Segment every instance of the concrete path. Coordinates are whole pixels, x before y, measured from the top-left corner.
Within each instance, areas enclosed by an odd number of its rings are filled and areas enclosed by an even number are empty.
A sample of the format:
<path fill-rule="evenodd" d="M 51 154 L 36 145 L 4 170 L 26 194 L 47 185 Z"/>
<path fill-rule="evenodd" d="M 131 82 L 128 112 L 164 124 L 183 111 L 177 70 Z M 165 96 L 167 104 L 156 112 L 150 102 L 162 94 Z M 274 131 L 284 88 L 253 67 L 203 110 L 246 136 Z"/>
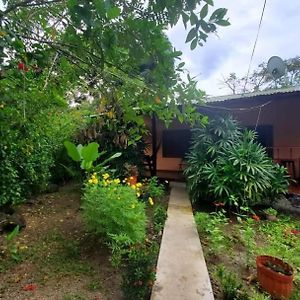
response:
<path fill-rule="evenodd" d="M 176 183 L 172 183 L 168 211 L 168 218 L 165 225 L 159 256 L 157 268 L 157 279 L 152 291 L 151 300 L 212 300 L 214 299 L 210 281 L 199 238 L 193 216 L 190 202 L 184 184 Z"/>

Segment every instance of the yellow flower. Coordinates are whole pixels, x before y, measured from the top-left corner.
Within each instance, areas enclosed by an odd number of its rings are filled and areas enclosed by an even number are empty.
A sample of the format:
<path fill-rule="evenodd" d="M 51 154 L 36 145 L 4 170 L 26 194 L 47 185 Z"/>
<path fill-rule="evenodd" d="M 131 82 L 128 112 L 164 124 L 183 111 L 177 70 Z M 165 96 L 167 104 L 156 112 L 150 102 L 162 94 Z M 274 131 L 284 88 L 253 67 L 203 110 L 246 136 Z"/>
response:
<path fill-rule="evenodd" d="M 105 180 L 109 178 L 111 176 L 107 173 L 106 173 L 102 175 L 104 179 Z"/>
<path fill-rule="evenodd" d="M 140 197 L 141 194 L 138 192 L 136 194 L 137 197 Z"/>
<path fill-rule="evenodd" d="M 136 189 L 136 185 L 131 185 L 132 190 L 133 189 Z"/>
<path fill-rule="evenodd" d="M 138 182 L 140 183 L 137 183 L 136 185 L 138 188 L 142 187 L 142 183 Z"/>
<path fill-rule="evenodd" d="M 152 206 L 154 205 L 154 202 L 152 198 L 150 196 L 148 199 L 149 204 Z"/>
<path fill-rule="evenodd" d="M 97 178 L 93 178 L 92 181 L 95 185 L 96 184 L 98 183 L 98 179 Z"/>
<path fill-rule="evenodd" d="M 4 104 L 0 104 L 0 109 L 3 109 L 4 108 Z"/>
<path fill-rule="evenodd" d="M 92 184 L 94 182 L 92 181 L 94 180 L 90 179 L 89 178 L 88 183 Z"/>
<path fill-rule="evenodd" d="M 132 208 L 134 209 L 136 207 L 135 204 L 132 204 L 131 207 Z"/>
<path fill-rule="evenodd" d="M 111 111 L 107 112 L 107 114 L 108 118 L 113 119 L 115 118 L 115 113 L 112 111 Z"/>
<path fill-rule="evenodd" d="M 120 183 L 120 179 L 114 179 L 114 183 L 119 184 Z"/>
<path fill-rule="evenodd" d="M 109 185 L 107 184 L 109 183 L 105 182 L 103 184 L 105 187 Z"/>

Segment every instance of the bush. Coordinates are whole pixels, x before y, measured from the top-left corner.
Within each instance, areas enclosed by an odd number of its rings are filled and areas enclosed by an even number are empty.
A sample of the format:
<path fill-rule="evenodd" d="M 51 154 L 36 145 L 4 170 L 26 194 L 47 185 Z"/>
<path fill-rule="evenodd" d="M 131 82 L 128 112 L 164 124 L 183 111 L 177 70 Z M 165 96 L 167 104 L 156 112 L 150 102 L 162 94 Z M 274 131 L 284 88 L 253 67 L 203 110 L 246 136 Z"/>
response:
<path fill-rule="evenodd" d="M 61 113 L 50 110 L 37 112 L 36 116 L 23 120 L 15 120 L 12 126 L 13 110 L 2 111 L 1 127 L 0 131 L 2 138 L 0 142 L 0 206 L 6 204 L 21 202 L 27 197 L 38 192 L 45 190 L 52 175 L 57 173 L 55 166 L 59 164 L 58 155 L 63 149 L 63 140 L 72 136 L 76 130 L 77 126 L 78 115 L 70 111 L 61 109 Z"/>
<path fill-rule="evenodd" d="M 145 180 L 143 185 L 142 192 L 144 200 L 148 200 L 149 196 L 150 197 L 157 200 L 161 199 L 164 195 L 165 193 L 165 189 L 163 185 L 159 183 L 158 178 L 155 176 L 154 176 L 149 179 Z"/>
<path fill-rule="evenodd" d="M 141 300 L 145 299 L 146 295 L 149 294 L 154 283 L 156 274 L 155 267 L 156 263 L 156 259 L 159 248 L 156 242 L 145 244 L 137 244 L 129 251 L 127 259 L 123 270 L 122 281 L 122 288 L 124 293 L 125 299 L 132 300 Z"/>
<path fill-rule="evenodd" d="M 256 140 L 256 134 L 252 131 L 247 131 L 242 132 L 237 126 L 235 121 L 230 118 L 226 119 L 222 119 L 212 120 L 209 126 L 203 129 L 197 129 L 194 133 L 191 149 L 188 155 L 188 165 L 185 171 L 188 181 L 188 185 L 192 200 L 197 202 L 201 197 L 214 201 L 220 201 L 230 205 L 245 206 L 254 205 L 269 197 L 276 198 L 279 194 L 287 191 L 288 183 L 288 178 L 286 169 L 274 163 L 267 155 L 265 150 Z"/>
<path fill-rule="evenodd" d="M 59 162 L 57 159 L 59 153 L 63 147 L 63 140 L 72 138 L 76 130 L 82 126 L 81 116 L 79 111 L 73 111 L 68 109 L 66 102 L 62 96 L 63 93 L 56 84 L 52 89 L 42 90 L 45 83 L 45 79 L 42 75 L 37 77 L 32 71 L 24 72 L 15 68 L 10 68 L 6 70 L 6 76 L 0 80 L 0 133 L 1 137 L 0 144 L 0 206 L 6 204 L 17 203 L 22 201 L 29 196 L 45 189 L 52 175 L 57 173 L 55 167 Z"/>
<path fill-rule="evenodd" d="M 109 180 L 108 174 L 103 174 L 103 180 L 92 175 L 94 179 L 89 179 L 89 180 L 84 189 L 84 193 L 82 206 L 83 210 L 83 216 L 88 229 L 108 242 L 111 242 L 114 236 L 125 235 L 130 242 L 131 243 L 136 243 L 145 240 L 146 225 L 145 204 L 137 200 L 136 192 L 129 186 L 124 186 L 120 184 L 118 179 L 113 180 Z"/>
<path fill-rule="evenodd" d="M 236 275 L 236 274 L 226 270 L 224 266 L 218 266 L 217 270 L 216 271 L 216 276 L 217 276 L 220 283 L 223 294 L 223 299 L 226 300 L 250 300 L 250 298 L 247 294 L 242 288 L 242 284 L 241 282 Z"/>

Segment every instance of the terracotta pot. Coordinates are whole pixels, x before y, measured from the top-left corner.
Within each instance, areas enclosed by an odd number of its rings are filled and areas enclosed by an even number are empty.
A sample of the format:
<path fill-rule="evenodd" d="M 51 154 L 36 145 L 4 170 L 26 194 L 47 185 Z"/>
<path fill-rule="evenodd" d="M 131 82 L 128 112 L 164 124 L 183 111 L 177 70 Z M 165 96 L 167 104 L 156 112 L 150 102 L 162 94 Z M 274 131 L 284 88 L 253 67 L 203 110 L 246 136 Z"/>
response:
<path fill-rule="evenodd" d="M 268 256 L 258 256 L 256 259 L 257 272 L 257 276 L 260 286 L 272 296 L 278 299 L 288 299 L 292 293 L 293 281 L 293 270 L 291 266 L 279 259 L 274 257 Z M 265 265 L 268 261 L 273 265 L 279 266 L 290 273 L 292 275 L 286 275 L 275 271 Z"/>

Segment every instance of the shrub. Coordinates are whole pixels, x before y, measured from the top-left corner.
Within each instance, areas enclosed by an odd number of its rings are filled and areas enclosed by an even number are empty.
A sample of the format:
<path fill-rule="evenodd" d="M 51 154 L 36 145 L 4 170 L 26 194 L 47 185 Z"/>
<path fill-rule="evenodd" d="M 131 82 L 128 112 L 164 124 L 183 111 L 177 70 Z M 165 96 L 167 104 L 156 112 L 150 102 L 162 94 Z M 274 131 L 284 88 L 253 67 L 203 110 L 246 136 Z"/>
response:
<path fill-rule="evenodd" d="M 82 206 L 84 219 L 89 230 L 103 238 L 108 242 L 112 241 L 112 236 L 125 235 L 129 240 L 132 243 L 140 242 L 145 239 L 146 222 L 145 205 L 137 199 L 135 191 L 131 187 L 121 185 L 119 179 L 111 180 L 108 179 L 108 174 L 104 174 L 104 180 L 95 178 L 89 180 L 84 189 L 84 193 Z"/>
<path fill-rule="evenodd" d="M 122 288 L 124 293 L 125 299 L 132 300 L 143 300 L 150 292 L 152 287 L 155 280 L 156 273 L 155 269 L 157 253 L 159 248 L 156 242 L 144 244 L 137 244 L 129 251 L 127 259 L 123 270 L 122 281 Z"/>
<path fill-rule="evenodd" d="M 226 300 L 250 300 L 250 298 L 247 294 L 242 288 L 242 284 L 241 282 L 236 275 L 236 274 L 229 271 L 224 268 L 226 267 L 222 266 L 222 265 L 217 268 L 216 272 L 216 276 L 217 276 L 220 283 L 223 294 L 223 299 Z"/>
<path fill-rule="evenodd" d="M 210 249 L 211 252 L 217 254 L 225 247 L 226 242 L 226 238 L 223 231 L 224 225 L 228 224 L 228 220 L 225 216 L 223 210 L 218 212 L 214 212 L 209 214 L 202 212 L 197 212 L 194 217 L 196 222 L 199 233 L 204 236 L 209 240 L 211 246 Z"/>
<path fill-rule="evenodd" d="M 288 183 L 288 178 L 286 169 L 276 164 L 268 157 L 264 148 L 256 142 L 256 134 L 252 131 L 247 131 L 241 132 L 238 128 L 235 121 L 230 118 L 226 119 L 213 120 L 207 128 L 196 130 L 193 137 L 192 146 L 188 155 L 188 166 L 185 172 L 187 176 L 189 190 L 193 201 L 197 201 L 201 197 L 214 201 L 216 200 L 224 202 L 229 205 L 247 206 L 257 204 L 268 197 L 275 198 L 280 194 L 287 191 Z M 233 204 L 231 199 L 236 199 Z"/>
<path fill-rule="evenodd" d="M 153 211 L 153 223 L 155 232 L 158 233 L 164 228 L 164 225 L 167 218 L 167 212 L 165 207 L 164 207 L 160 204 L 156 204 Z"/>
<path fill-rule="evenodd" d="M 165 192 L 164 186 L 161 184 L 159 182 L 157 177 L 154 176 L 149 179 L 144 181 L 143 188 L 142 187 L 143 198 L 147 201 L 149 197 L 153 198 L 157 200 L 161 199 L 164 196 Z"/>

